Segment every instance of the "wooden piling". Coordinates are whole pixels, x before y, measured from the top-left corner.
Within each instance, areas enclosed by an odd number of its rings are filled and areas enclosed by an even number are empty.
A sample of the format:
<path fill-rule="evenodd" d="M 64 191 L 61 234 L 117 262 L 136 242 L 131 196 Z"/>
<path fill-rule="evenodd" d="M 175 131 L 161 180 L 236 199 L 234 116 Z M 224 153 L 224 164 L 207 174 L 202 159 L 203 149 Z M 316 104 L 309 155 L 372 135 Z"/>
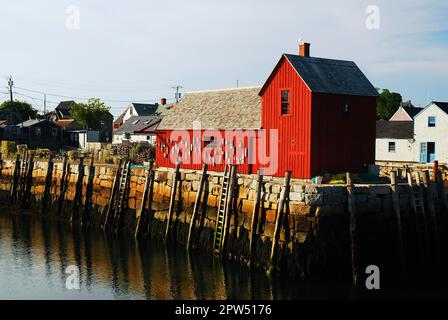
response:
<path fill-rule="evenodd" d="M 393 207 L 395 215 L 396 229 L 397 244 L 399 257 L 402 271 L 406 264 L 405 257 L 403 239 L 402 229 L 401 216 L 400 206 L 399 193 L 399 188 L 397 182 L 397 176 L 395 171 L 392 171 L 390 174 L 392 197 Z"/>
<path fill-rule="evenodd" d="M 32 183 L 33 179 L 32 180 L 32 175 L 34 167 L 34 156 L 32 153 L 30 157 L 29 157 L 25 167 L 23 178 L 22 195 L 21 204 L 22 208 L 28 208 L 30 200 Z"/>
<path fill-rule="evenodd" d="M 170 229 L 171 228 L 172 216 L 174 212 L 175 205 L 175 201 L 178 184 L 180 172 L 180 165 L 181 164 L 177 163 L 175 169 L 175 173 L 174 171 L 173 178 L 172 187 L 170 200 L 169 211 L 166 220 L 167 221 L 165 233 L 165 241 L 167 241 Z"/>
<path fill-rule="evenodd" d="M 438 242 L 438 226 L 436 213 L 435 208 L 435 203 L 434 195 L 431 188 L 430 183 L 430 178 L 429 170 L 425 170 L 423 173 L 423 183 L 425 191 L 425 196 L 427 204 L 431 219 L 431 223 L 433 227 L 434 238 L 436 242 L 437 244 Z"/>
<path fill-rule="evenodd" d="M 259 216 L 260 204 L 261 195 L 263 184 L 263 170 L 261 169 L 258 171 L 257 188 L 255 196 L 255 201 L 252 215 L 251 224 L 250 238 L 249 247 L 249 256 L 250 260 L 252 260 L 254 249 L 255 241 L 255 237 L 257 233 L 258 217 Z"/>
<path fill-rule="evenodd" d="M 62 169 L 62 173 L 60 179 L 60 190 L 58 199 L 57 216 L 61 215 L 67 189 L 69 181 L 68 182 L 68 178 L 70 175 L 70 166 L 68 163 L 68 155 L 64 154 L 63 164 Z"/>
<path fill-rule="evenodd" d="M 114 179 L 109 198 L 109 201 L 107 210 L 104 222 L 103 221 L 102 229 L 104 230 L 108 228 L 109 227 L 112 215 L 115 208 L 116 196 L 120 178 L 121 174 L 121 168 L 123 161 L 124 160 L 120 159 L 116 170 Z"/>
<path fill-rule="evenodd" d="M 0 179 L 2 176 L 3 163 L 3 159 L 1 151 L 0 153 Z"/>
<path fill-rule="evenodd" d="M 289 200 L 290 184 L 291 175 L 291 171 L 286 171 L 284 183 L 283 188 L 281 193 L 276 216 L 274 232 L 272 243 L 270 259 L 274 268 L 275 264 L 275 260 L 277 252 L 279 237 L 283 220 L 283 213 L 286 201 Z"/>
<path fill-rule="evenodd" d="M 83 187 L 84 171 L 84 159 L 85 158 L 81 157 L 80 160 L 78 167 L 78 177 L 76 185 L 75 194 L 73 202 L 71 221 L 71 223 L 75 223 L 77 221 L 78 217 L 79 209 L 82 204 L 82 191 Z"/>
<path fill-rule="evenodd" d="M 150 191 L 152 183 L 153 185 L 154 180 L 154 176 L 153 167 L 154 162 L 155 161 L 151 160 L 147 170 L 145 184 L 143 192 L 141 204 L 136 214 L 136 226 L 134 235 L 136 238 L 140 235 L 141 231 L 143 225 L 145 225 L 147 221 L 146 216 L 146 203 L 148 202 L 148 198 Z"/>
<path fill-rule="evenodd" d="M 13 182 L 11 187 L 10 200 L 11 203 L 14 203 L 18 197 L 17 196 L 18 190 L 18 186 L 20 175 L 20 154 L 18 153 L 16 153 L 15 164 L 13 176 Z"/>
<path fill-rule="evenodd" d="M 53 173 L 54 164 L 53 159 L 53 155 L 51 154 L 48 161 L 47 166 L 47 171 L 45 181 L 45 188 L 43 197 L 42 201 L 41 212 L 42 215 L 46 215 L 47 213 L 48 202 L 49 200 L 51 188 Z"/>
<path fill-rule="evenodd" d="M 439 167 L 438 164 L 438 160 L 435 160 L 433 163 L 432 182 L 437 182 L 437 172 L 439 171 L 438 168 Z"/>
<path fill-rule="evenodd" d="M 201 199 L 205 183 L 206 183 L 206 179 L 208 178 L 207 173 L 208 165 L 204 162 L 203 167 L 202 174 L 198 189 L 194 207 L 190 221 L 189 230 L 187 241 L 187 247 L 186 245 L 187 251 L 190 247 L 191 243 L 191 238 L 192 232 L 196 222 L 196 218 L 198 214 L 201 202 Z"/>
<path fill-rule="evenodd" d="M 85 201 L 81 220 L 81 225 L 84 226 L 90 223 L 91 221 L 91 215 L 92 199 L 94 183 L 95 172 L 94 159 L 94 155 L 93 157 L 92 155 L 91 160 L 89 167 L 89 174 L 86 189 Z"/>
<path fill-rule="evenodd" d="M 352 269 L 352 282 L 353 286 L 357 287 L 358 271 L 358 251 L 357 244 L 358 240 L 357 229 L 356 213 L 355 196 L 355 191 L 350 172 L 346 172 L 346 178 L 347 200 L 348 206 L 350 226 L 349 230 L 350 230 L 351 251 Z"/>
<path fill-rule="evenodd" d="M 442 173 L 443 172 L 439 171 L 437 173 L 437 184 L 438 192 L 442 201 L 441 201 L 444 208 L 445 214 L 448 214 L 448 200 L 445 191 L 444 183 Z"/>

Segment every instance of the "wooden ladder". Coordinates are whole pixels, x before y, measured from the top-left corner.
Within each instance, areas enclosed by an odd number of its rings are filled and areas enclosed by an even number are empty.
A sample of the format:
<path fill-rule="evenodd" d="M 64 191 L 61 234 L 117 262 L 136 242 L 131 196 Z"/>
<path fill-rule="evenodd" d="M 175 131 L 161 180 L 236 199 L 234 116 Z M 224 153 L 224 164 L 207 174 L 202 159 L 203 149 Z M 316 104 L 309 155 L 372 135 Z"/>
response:
<path fill-rule="evenodd" d="M 225 220 L 227 215 L 227 205 L 228 197 L 230 189 L 229 190 L 230 183 L 231 169 L 231 165 L 226 165 L 225 170 L 223 176 L 222 188 L 221 189 L 219 203 L 217 217 L 213 243 L 213 249 L 215 253 L 220 253 L 222 249 L 223 236 L 225 224 Z"/>
<path fill-rule="evenodd" d="M 422 187 L 417 185 L 413 187 L 414 197 L 414 208 L 417 230 L 417 232 L 421 235 L 426 235 L 428 231 L 427 230 L 427 225 L 426 214 L 424 204 L 424 197 Z"/>
<path fill-rule="evenodd" d="M 121 171 L 120 179 L 117 192 L 117 196 L 114 211 L 114 227 L 117 231 L 120 227 L 123 210 L 126 204 L 128 189 L 129 189 L 130 173 L 130 169 L 131 161 L 124 161 Z"/>

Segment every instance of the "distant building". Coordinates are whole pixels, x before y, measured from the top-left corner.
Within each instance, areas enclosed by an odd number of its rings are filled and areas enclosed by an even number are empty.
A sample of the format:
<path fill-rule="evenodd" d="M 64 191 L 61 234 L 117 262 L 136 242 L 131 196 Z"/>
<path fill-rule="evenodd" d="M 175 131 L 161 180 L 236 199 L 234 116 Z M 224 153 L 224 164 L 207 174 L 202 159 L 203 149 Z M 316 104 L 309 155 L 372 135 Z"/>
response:
<path fill-rule="evenodd" d="M 71 100 L 69 101 L 61 101 L 56 108 L 52 111 L 46 114 L 45 117 L 47 119 L 54 122 L 61 120 L 72 119 L 72 118 L 70 114 L 70 109 L 76 102 Z"/>
<path fill-rule="evenodd" d="M 63 147 L 63 139 L 62 128 L 53 122 L 46 119 L 34 119 L 25 121 L 16 125 L 19 134 L 15 141 L 21 144 L 27 144 L 29 148 L 44 148 L 53 150 L 57 150 Z"/>
<path fill-rule="evenodd" d="M 378 120 L 376 126 L 376 161 L 396 161 L 411 162 L 415 161 L 414 124 L 412 121 L 394 121 Z"/>
<path fill-rule="evenodd" d="M 161 117 L 152 115 L 154 116 L 134 116 L 130 118 L 114 132 L 113 137 L 113 143 L 118 144 L 126 141 L 133 142 L 146 142 L 150 144 L 155 144 L 156 137 L 155 132 L 161 120 Z"/>
<path fill-rule="evenodd" d="M 411 106 L 404 106 L 402 105 L 389 120 L 390 121 L 414 121 L 414 117 L 422 110 L 422 108 Z"/>
<path fill-rule="evenodd" d="M 414 116 L 415 136 L 418 156 L 417 158 L 420 163 L 428 163 L 437 160 L 442 163 L 448 164 L 448 102 L 441 102 L 433 101 L 423 109 L 416 115 Z"/>
<path fill-rule="evenodd" d="M 131 103 L 125 110 L 114 122 L 114 130 L 116 130 L 132 117 L 139 116 L 139 117 L 146 116 L 163 116 L 167 111 L 173 104 L 167 104 L 166 98 L 161 98 L 160 103 L 151 104 L 135 103 Z"/>

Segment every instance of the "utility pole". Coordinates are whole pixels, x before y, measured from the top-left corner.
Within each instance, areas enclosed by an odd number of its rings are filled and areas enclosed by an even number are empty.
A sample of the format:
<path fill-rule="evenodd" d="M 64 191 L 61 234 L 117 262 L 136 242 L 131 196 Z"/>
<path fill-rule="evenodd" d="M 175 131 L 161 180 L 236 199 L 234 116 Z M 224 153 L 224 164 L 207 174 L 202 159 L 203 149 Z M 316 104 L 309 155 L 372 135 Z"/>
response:
<path fill-rule="evenodd" d="M 46 113 L 46 94 L 44 94 L 44 117 Z"/>
<path fill-rule="evenodd" d="M 174 87 L 171 87 L 176 90 L 175 96 L 176 102 L 176 103 L 178 102 L 180 97 L 179 94 L 179 89 L 182 89 L 183 87 L 179 85 L 178 85 Z"/>
<path fill-rule="evenodd" d="M 13 100 L 13 89 L 12 91 L 14 83 L 11 76 L 10 76 L 8 81 L 8 85 L 10 97 L 10 101 L 12 102 Z"/>

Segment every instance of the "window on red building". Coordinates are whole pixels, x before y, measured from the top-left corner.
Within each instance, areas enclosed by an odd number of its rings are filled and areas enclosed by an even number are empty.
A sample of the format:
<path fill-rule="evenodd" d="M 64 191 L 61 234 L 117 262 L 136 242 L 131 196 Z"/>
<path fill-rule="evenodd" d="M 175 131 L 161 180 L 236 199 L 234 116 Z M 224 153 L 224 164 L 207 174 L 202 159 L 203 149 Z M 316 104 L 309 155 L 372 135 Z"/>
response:
<path fill-rule="evenodd" d="M 285 115 L 289 114 L 290 110 L 290 99 L 289 90 L 281 90 L 281 115 Z"/>

